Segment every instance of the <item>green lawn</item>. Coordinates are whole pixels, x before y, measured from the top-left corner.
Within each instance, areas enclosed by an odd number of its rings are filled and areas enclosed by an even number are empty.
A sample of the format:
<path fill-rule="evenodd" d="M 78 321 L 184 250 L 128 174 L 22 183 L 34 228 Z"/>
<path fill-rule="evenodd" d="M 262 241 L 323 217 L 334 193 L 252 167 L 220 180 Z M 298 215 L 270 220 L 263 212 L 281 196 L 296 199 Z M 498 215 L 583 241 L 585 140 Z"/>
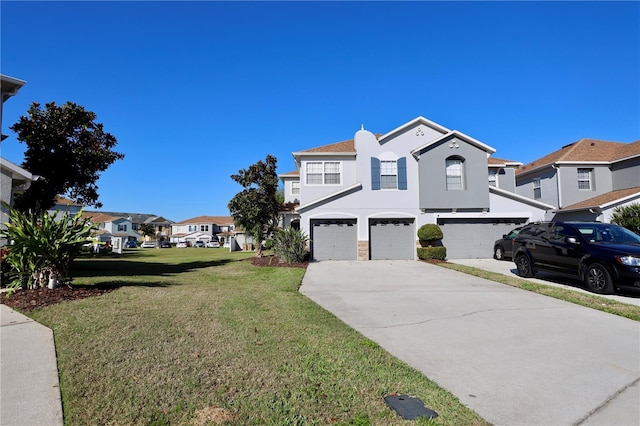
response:
<path fill-rule="evenodd" d="M 102 296 L 52 306 L 29 313 L 31 317 L 53 329 L 58 357 L 65 421 L 67 425 L 174 425 L 227 424 L 284 425 L 294 424 L 385 425 L 403 424 L 484 425 L 484 421 L 461 404 L 455 397 L 353 330 L 298 292 L 304 270 L 293 268 L 259 268 L 246 261 L 252 253 L 230 253 L 223 249 L 174 249 L 132 249 L 120 257 L 82 258 L 75 263 L 75 284 L 120 283 L 120 289 Z M 384 404 L 383 397 L 391 392 L 417 396 L 441 416 L 432 421 L 404 421 Z"/>

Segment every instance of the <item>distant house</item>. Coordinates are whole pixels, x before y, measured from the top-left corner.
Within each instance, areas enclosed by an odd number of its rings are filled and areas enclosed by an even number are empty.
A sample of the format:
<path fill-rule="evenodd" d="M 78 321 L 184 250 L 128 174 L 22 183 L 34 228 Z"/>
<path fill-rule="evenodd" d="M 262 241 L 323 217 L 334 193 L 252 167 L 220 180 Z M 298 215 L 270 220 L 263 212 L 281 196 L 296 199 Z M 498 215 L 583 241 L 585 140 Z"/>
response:
<path fill-rule="evenodd" d="M 98 226 L 98 230 L 96 234 L 99 241 L 110 241 L 112 237 L 121 237 L 128 241 L 129 240 L 137 241 L 140 235 L 132 229 L 132 224 L 130 219 L 116 216 L 112 216 L 108 214 L 97 212 L 83 212 L 83 217 L 90 219 L 91 222 Z"/>
<path fill-rule="evenodd" d="M 220 240 L 222 236 L 228 238 L 234 235 L 234 222 L 232 216 L 200 216 L 192 218 L 172 224 L 171 229 L 170 241 L 173 243 L 182 242 L 189 242 L 193 244 L 197 241 L 201 241 L 208 242 L 212 240 Z"/>
<path fill-rule="evenodd" d="M 279 176 L 284 185 L 285 203 L 291 203 L 281 213 L 283 226 L 299 226 L 311 239 L 311 257 L 316 260 L 416 259 L 417 229 L 424 224 L 433 223 L 441 226 L 449 258 L 491 257 L 493 250 L 493 242 L 514 227 L 532 220 L 544 220 L 553 206 L 515 193 L 515 171 L 521 163 L 492 157 L 495 149 L 461 132 L 448 129 L 423 117 L 418 117 L 384 134 L 370 132 L 362 128 L 356 132 L 354 138 L 293 153 L 296 169 Z"/>
<path fill-rule="evenodd" d="M 533 198 L 554 206 L 553 220 L 596 220 L 608 223 L 615 208 L 640 201 L 640 140 L 630 143 L 614 142 L 591 139 L 581 139 L 517 169 L 515 177 L 516 181 L 516 192 L 520 195 Z"/>
<path fill-rule="evenodd" d="M 55 204 L 48 211 L 48 215 L 61 215 L 67 212 L 71 216 L 77 214 L 84 206 L 69 199 L 65 197 L 61 196 L 57 196 L 55 200 Z"/>
<path fill-rule="evenodd" d="M 172 221 L 160 216 L 154 214 L 122 212 L 112 212 L 105 211 L 99 212 L 109 216 L 126 218 L 131 224 L 130 229 L 136 232 L 137 238 L 143 239 L 142 235 L 139 231 L 141 224 L 147 223 L 152 225 L 154 229 L 154 235 L 150 237 L 150 239 L 159 241 L 168 240 L 171 230 Z M 99 213 L 97 212 L 86 212 L 89 213 Z"/>

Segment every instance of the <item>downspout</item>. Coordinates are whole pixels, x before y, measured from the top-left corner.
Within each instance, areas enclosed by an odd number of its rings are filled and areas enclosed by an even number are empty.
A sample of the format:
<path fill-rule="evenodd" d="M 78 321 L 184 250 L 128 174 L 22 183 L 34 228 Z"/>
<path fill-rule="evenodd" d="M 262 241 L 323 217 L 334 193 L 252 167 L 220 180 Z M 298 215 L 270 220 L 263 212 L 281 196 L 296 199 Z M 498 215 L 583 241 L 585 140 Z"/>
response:
<path fill-rule="evenodd" d="M 557 195 L 558 193 L 558 209 L 562 209 L 562 194 L 561 189 L 560 172 L 560 168 L 558 165 L 554 164 L 552 166 L 556 171 Z"/>

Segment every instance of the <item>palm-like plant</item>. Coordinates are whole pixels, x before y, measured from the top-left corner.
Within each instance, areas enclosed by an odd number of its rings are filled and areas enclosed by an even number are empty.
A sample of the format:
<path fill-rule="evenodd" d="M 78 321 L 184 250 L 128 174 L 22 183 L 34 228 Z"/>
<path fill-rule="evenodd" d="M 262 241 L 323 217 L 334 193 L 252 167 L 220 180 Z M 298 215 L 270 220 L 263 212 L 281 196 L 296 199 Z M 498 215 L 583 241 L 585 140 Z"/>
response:
<path fill-rule="evenodd" d="M 93 226 L 88 219 L 83 219 L 80 212 L 71 217 L 67 211 L 63 215 L 51 216 L 45 213 L 38 215 L 30 211 L 25 213 L 9 208 L 9 221 L 1 235 L 11 243 L 4 259 L 11 268 L 8 272 L 9 280 L 7 287 L 11 292 L 18 288 L 30 289 L 47 286 L 49 280 L 55 281 L 68 277 L 69 268 L 72 261 L 80 252 L 82 244 L 86 242 L 91 233 Z"/>

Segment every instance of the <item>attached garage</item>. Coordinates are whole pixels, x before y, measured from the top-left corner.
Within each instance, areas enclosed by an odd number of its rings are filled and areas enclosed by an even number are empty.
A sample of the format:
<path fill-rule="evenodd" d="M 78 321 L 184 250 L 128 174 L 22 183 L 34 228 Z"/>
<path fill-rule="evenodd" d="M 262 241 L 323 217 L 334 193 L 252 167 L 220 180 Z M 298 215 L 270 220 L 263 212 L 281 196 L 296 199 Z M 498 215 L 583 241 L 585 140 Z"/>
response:
<path fill-rule="evenodd" d="M 313 260 L 357 260 L 357 223 L 356 219 L 338 219 L 334 220 L 320 219 L 310 220 L 311 228 L 311 247 Z"/>
<path fill-rule="evenodd" d="M 438 223 L 441 227 L 444 237 L 442 241 L 447 250 L 447 258 L 452 259 L 477 258 L 489 258 L 493 256 L 493 243 L 514 228 L 527 222 L 527 218 L 514 218 L 500 219 L 496 218 L 484 219 L 479 219 L 463 218 L 459 219 L 449 218 L 439 218 Z"/>
<path fill-rule="evenodd" d="M 370 260 L 411 260 L 415 258 L 416 252 L 416 241 L 417 237 L 413 219 L 371 219 L 369 231 Z"/>

